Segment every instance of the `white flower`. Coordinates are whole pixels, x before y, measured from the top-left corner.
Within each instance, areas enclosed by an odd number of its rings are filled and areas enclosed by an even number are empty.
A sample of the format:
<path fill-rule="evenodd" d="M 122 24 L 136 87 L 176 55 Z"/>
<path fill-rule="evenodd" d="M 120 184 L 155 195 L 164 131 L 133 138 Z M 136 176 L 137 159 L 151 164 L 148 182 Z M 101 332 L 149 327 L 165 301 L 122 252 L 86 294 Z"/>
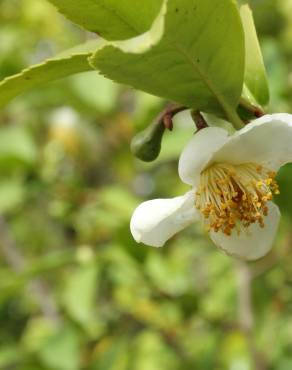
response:
<path fill-rule="evenodd" d="M 274 177 L 281 166 L 292 161 L 292 115 L 286 114 L 273 114 L 259 118 L 231 136 L 223 129 L 216 127 L 208 127 L 196 133 L 183 151 L 179 161 L 179 174 L 183 182 L 192 186 L 192 190 L 182 196 L 171 199 L 160 199 L 152 200 L 142 203 L 134 212 L 131 222 L 131 232 L 136 241 L 155 247 L 160 247 L 175 234 L 194 222 L 202 220 L 206 226 L 214 243 L 228 254 L 247 260 L 255 260 L 265 255 L 271 248 L 279 224 L 280 214 L 278 207 L 271 201 L 273 194 L 280 193 Z"/>

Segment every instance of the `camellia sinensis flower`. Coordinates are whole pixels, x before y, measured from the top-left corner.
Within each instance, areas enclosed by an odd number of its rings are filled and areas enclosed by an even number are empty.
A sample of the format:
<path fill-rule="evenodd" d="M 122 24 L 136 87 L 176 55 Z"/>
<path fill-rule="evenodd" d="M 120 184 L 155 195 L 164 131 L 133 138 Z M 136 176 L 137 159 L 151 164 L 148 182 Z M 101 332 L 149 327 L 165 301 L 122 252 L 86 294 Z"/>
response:
<path fill-rule="evenodd" d="M 160 247 L 175 234 L 196 221 L 202 220 L 214 243 L 228 254 L 247 260 L 255 260 L 265 255 L 271 248 L 279 224 L 280 214 L 278 207 L 272 202 L 273 195 L 280 193 L 275 177 L 280 167 L 286 163 L 292 161 L 292 115 L 286 114 L 275 114 L 262 117 L 250 123 L 245 127 L 231 136 L 224 129 L 216 127 L 205 128 L 196 133 L 182 152 L 179 162 L 179 174 L 183 182 L 192 186 L 192 190 L 181 196 L 170 199 L 157 199 L 144 202 L 134 212 L 131 222 L 131 232 L 136 241 L 155 247 Z"/>

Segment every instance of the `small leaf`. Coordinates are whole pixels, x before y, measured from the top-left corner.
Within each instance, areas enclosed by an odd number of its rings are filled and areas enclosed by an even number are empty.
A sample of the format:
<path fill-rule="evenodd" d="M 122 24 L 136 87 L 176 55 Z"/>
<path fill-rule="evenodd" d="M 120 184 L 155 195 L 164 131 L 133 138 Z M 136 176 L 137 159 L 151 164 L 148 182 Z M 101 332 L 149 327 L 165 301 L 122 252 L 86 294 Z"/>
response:
<path fill-rule="evenodd" d="M 94 40 L 86 43 L 62 53 L 54 58 L 49 59 L 42 63 L 28 68 L 24 70 L 20 73 L 9 77 L 0 82 L 0 108 L 7 104 L 12 99 L 28 90 L 39 86 L 45 83 L 77 73 L 92 70 L 88 62 L 88 57 L 102 44 L 102 40 Z"/>
<path fill-rule="evenodd" d="M 249 100 L 255 100 L 250 103 L 256 102 L 263 106 L 268 104 L 269 100 L 269 90 L 267 78 L 263 59 L 259 43 L 253 18 L 253 15 L 247 0 L 240 0 L 240 12 L 245 34 L 246 61 L 245 74 L 245 84 L 244 95 Z"/>
<path fill-rule="evenodd" d="M 149 32 L 128 41 L 114 42 L 96 52 L 91 59 L 92 65 L 106 76 L 120 83 L 126 84 L 154 95 L 166 98 L 192 108 L 220 114 L 225 113 L 232 122 L 238 118 L 234 112 L 239 100 L 242 90 L 244 71 L 244 36 L 241 22 L 236 5 L 232 0 L 170 0 L 165 2 L 159 15 Z"/>
<path fill-rule="evenodd" d="M 153 20 L 158 13 L 161 6 L 162 0 L 145 0 L 141 1 L 133 0 L 82 0 L 78 1 L 74 0 L 48 0 L 58 8 L 58 10 L 72 21 L 80 25 L 90 31 L 95 32 L 107 40 L 121 40 L 136 36 L 143 33 L 149 29 Z"/>

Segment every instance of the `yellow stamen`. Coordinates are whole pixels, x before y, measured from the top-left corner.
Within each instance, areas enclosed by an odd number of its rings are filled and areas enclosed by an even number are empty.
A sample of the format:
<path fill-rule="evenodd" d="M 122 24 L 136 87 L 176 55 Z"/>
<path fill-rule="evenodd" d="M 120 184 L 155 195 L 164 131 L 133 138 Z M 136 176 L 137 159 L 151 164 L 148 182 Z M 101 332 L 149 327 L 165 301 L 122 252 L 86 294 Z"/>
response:
<path fill-rule="evenodd" d="M 217 163 L 212 165 L 202 172 L 199 188 L 196 193 L 196 206 L 201 212 L 204 218 L 207 228 L 216 232 L 222 231 L 225 235 L 231 235 L 234 228 L 239 235 L 243 228 L 248 228 L 251 224 L 258 223 L 260 227 L 265 227 L 264 219 L 268 214 L 267 202 L 271 201 L 273 194 L 279 194 L 279 188 L 275 179 L 276 173 L 271 171 L 263 166 L 258 164 L 250 163 L 235 165 L 221 163 Z"/>

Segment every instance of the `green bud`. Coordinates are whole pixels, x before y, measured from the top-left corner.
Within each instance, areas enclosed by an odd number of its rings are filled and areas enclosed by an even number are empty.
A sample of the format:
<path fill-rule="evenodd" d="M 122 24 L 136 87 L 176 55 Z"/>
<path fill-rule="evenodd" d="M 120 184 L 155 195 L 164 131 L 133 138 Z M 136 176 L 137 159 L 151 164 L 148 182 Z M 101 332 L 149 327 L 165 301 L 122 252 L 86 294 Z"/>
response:
<path fill-rule="evenodd" d="M 155 124 L 151 125 L 147 128 L 141 132 L 136 135 L 133 139 L 131 143 L 131 150 L 134 155 L 141 160 L 146 162 L 150 162 L 155 160 L 159 156 L 161 149 L 161 145 L 162 139 L 165 129 L 164 124 Z"/>

